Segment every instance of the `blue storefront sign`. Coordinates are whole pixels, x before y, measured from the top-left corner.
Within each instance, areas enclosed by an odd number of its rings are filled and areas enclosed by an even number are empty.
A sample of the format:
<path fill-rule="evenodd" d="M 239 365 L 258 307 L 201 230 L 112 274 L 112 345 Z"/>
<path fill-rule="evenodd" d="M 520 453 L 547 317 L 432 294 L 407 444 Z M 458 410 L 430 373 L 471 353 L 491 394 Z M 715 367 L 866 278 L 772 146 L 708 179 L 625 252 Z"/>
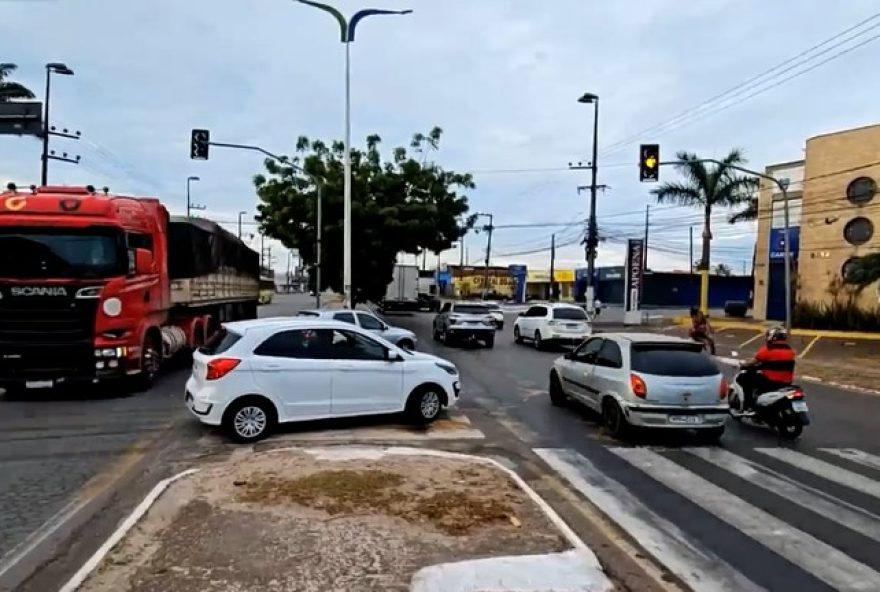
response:
<path fill-rule="evenodd" d="M 513 293 L 515 302 L 520 303 L 524 303 L 525 301 L 527 274 L 527 266 L 523 265 L 510 265 L 508 269 L 514 282 L 514 289 Z"/>
<path fill-rule="evenodd" d="M 784 260 L 785 245 L 784 228 L 775 228 L 770 230 L 770 234 L 769 257 L 771 260 L 778 259 Z M 799 244 L 799 227 L 790 227 L 788 230 L 790 244 L 789 248 L 791 255 L 794 260 L 798 260 Z"/>

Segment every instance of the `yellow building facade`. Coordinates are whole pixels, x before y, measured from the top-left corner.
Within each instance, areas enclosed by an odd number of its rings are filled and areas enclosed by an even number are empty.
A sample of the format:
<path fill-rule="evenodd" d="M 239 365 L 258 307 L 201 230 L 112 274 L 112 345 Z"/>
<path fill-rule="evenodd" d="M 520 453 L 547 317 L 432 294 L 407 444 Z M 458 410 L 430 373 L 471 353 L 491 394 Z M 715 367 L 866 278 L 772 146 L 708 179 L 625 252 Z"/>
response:
<path fill-rule="evenodd" d="M 781 179 L 789 179 L 789 207 L 794 297 L 797 303 L 825 306 L 850 302 L 865 310 L 877 310 L 880 299 L 876 285 L 859 292 L 843 283 L 846 266 L 854 258 L 880 250 L 880 194 L 880 124 L 811 137 L 807 141 L 803 160 L 766 167 L 768 174 Z M 754 316 L 760 319 L 780 319 L 779 303 L 784 301 L 784 284 L 780 284 L 779 275 L 784 268 L 784 257 L 780 235 L 784 225 L 781 193 L 768 182 L 762 184 L 759 199 L 754 298 Z"/>

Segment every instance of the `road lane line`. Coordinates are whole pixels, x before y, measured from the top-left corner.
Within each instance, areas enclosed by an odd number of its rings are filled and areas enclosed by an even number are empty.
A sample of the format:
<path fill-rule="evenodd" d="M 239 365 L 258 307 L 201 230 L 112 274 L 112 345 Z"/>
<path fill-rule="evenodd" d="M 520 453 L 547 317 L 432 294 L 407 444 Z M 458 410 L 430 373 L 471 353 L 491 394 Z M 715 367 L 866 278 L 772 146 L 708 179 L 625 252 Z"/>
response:
<path fill-rule="evenodd" d="M 706 461 L 749 482 L 773 493 L 876 541 L 880 541 L 880 517 L 868 511 L 816 489 L 800 483 L 788 477 L 720 448 L 684 448 L 685 451 Z"/>
<path fill-rule="evenodd" d="M 840 484 L 873 497 L 880 498 L 880 483 L 862 475 L 836 466 L 832 464 L 786 448 L 756 448 L 755 451 L 786 463 L 823 478 Z"/>
<path fill-rule="evenodd" d="M 841 457 L 845 459 L 870 468 L 880 470 L 880 456 L 875 455 L 853 448 L 819 448 L 820 451 Z"/>
<path fill-rule="evenodd" d="M 661 483 L 807 572 L 842 592 L 855 591 L 875 591 L 880 589 L 880 574 L 869 567 L 851 558 L 844 553 L 732 494 L 668 459 L 650 450 L 642 448 L 611 448 L 610 451 Z"/>
<path fill-rule="evenodd" d="M 762 589 L 717 556 L 697 545 L 678 527 L 650 510 L 622 485 L 601 473 L 588 459 L 573 450 L 563 449 L 534 449 L 535 453 L 557 472 L 571 485 L 624 530 L 659 562 L 695 590 L 710 592 L 722 592 L 758 591 Z"/>

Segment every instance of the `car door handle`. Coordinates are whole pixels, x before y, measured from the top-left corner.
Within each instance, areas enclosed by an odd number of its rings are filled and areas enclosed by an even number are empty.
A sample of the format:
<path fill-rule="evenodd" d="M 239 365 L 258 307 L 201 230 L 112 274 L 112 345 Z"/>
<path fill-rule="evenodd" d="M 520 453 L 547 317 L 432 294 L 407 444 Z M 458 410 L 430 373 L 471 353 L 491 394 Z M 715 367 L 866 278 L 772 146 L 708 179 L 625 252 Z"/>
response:
<path fill-rule="evenodd" d="M 268 364 L 264 366 L 265 371 L 266 370 L 279 370 L 283 368 L 283 366 L 279 364 Z"/>

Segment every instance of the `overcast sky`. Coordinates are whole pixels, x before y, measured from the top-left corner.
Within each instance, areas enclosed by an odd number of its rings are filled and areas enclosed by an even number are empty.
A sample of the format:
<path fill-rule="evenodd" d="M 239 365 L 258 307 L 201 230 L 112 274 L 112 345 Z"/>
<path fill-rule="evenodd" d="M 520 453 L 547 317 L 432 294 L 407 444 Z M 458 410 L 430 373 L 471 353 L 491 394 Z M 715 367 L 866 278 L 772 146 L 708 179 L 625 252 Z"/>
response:
<path fill-rule="evenodd" d="M 698 1 L 654 0 L 375 0 L 335 0 L 347 15 L 361 7 L 413 8 L 412 16 L 374 17 L 361 23 L 353 49 L 353 138 L 379 133 L 387 151 L 437 124 L 445 130 L 437 162 L 447 168 L 474 171 L 477 188 L 469 194 L 472 211 L 494 212 L 497 225 L 543 222 L 565 224 L 584 219 L 588 194 L 577 194 L 577 186 L 589 184 L 589 173 L 567 171 L 568 162 L 588 160 L 593 108 L 575 101 L 586 90 L 601 96 L 599 182 L 609 188 L 599 196 L 599 224 L 603 237 L 599 265 L 622 265 L 622 240 L 641 235 L 650 185 L 638 183 L 637 150 L 639 142 L 659 142 L 664 158 L 683 148 L 707 156 L 722 156 L 732 147 L 742 148 L 754 167 L 801 158 L 805 137 L 877 122 L 879 39 L 753 97 L 749 96 L 880 32 L 880 18 L 849 34 L 878 27 L 798 67 L 695 112 L 692 117 L 641 134 L 880 11 L 877 0 Z M 255 211 L 256 199 L 250 177 L 262 168 L 260 156 L 214 148 L 208 163 L 188 160 L 189 129 L 207 127 L 216 141 L 255 143 L 284 153 L 300 134 L 328 140 L 342 138 L 344 53 L 336 23 L 329 15 L 289 0 L 7 0 L 0 2 L 0 62 L 18 63 L 17 78 L 42 96 L 45 62 L 63 61 L 76 71 L 74 78 L 53 77 L 52 122 L 83 132 L 81 142 L 53 140 L 53 148 L 83 155 L 80 166 L 52 162 L 50 182 L 108 185 L 115 191 L 160 196 L 177 214 L 184 210 L 186 176 L 199 175 L 193 201 L 207 205 L 206 217 L 233 222 L 239 210 Z M 554 230 L 560 241 L 558 268 L 582 266 L 581 225 L 533 229 L 498 229 L 493 240 L 493 263 L 548 267 L 549 253 L 515 254 L 546 247 Z M 686 268 L 689 226 L 700 218 L 694 210 L 653 206 L 650 268 Z M 35 138 L 0 137 L 0 178 L 28 184 L 39 179 L 39 142 Z M 712 256 L 739 271 L 752 257 L 753 227 L 731 227 L 720 222 Z M 466 240 L 470 261 L 482 260 L 486 234 L 471 235 Z M 443 261 L 458 262 L 456 250 L 442 254 Z M 278 247 L 279 268 L 285 266 L 285 255 Z"/>

